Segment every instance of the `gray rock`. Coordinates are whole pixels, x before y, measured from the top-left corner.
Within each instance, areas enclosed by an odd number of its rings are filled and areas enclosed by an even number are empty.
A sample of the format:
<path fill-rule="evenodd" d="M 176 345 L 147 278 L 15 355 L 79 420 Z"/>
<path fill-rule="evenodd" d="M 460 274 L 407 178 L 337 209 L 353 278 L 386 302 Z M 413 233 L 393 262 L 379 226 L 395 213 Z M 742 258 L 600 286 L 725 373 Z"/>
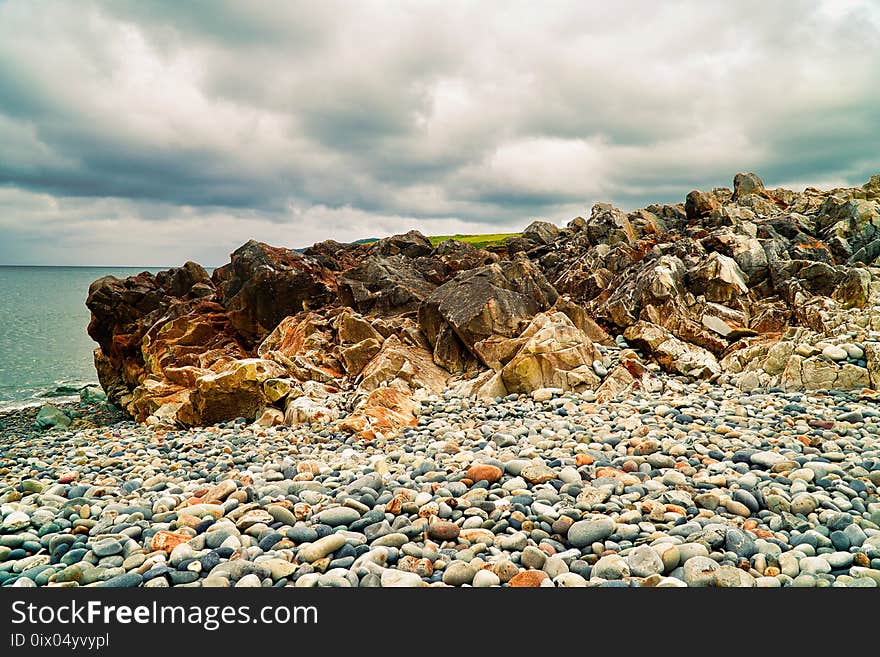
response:
<path fill-rule="evenodd" d="M 567 540 L 572 546 L 580 548 L 588 546 L 595 542 L 604 540 L 614 532 L 614 521 L 610 518 L 606 516 L 594 516 L 588 519 L 578 521 L 572 524 L 569 528 L 567 536 Z"/>
<path fill-rule="evenodd" d="M 360 519 L 361 514 L 353 508 L 341 506 L 326 509 L 318 513 L 316 517 L 317 521 L 332 527 L 348 525 Z"/>
<path fill-rule="evenodd" d="M 642 545 L 633 549 L 626 557 L 626 562 L 632 575 L 636 577 L 646 577 L 656 574 L 662 574 L 664 571 L 664 564 L 662 560 L 655 550 L 646 545 Z"/>

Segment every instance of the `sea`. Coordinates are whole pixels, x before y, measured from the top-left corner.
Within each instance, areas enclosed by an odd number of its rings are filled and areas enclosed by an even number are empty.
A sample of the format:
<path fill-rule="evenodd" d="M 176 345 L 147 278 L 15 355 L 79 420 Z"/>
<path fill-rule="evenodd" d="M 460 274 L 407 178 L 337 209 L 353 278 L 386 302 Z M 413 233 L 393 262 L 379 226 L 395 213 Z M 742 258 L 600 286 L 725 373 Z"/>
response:
<path fill-rule="evenodd" d="M 0 266 L 0 411 L 42 404 L 68 401 L 78 398 L 80 388 L 97 382 L 92 353 L 97 346 L 86 333 L 90 315 L 85 303 L 90 282 L 109 274 L 121 278 L 145 271 L 156 272 L 160 269 L 113 267 L 76 267 Z"/>

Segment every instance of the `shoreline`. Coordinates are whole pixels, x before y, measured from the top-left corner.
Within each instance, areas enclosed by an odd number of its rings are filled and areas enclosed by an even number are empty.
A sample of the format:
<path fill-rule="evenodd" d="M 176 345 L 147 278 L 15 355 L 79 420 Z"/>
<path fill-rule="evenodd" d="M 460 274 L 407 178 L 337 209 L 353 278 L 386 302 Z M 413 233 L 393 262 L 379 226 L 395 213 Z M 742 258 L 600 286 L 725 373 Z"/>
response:
<path fill-rule="evenodd" d="M 0 492 L 4 517 L 0 531 L 0 578 L 3 586 L 318 586 L 323 587 L 420 586 L 747 586 L 770 587 L 878 586 L 880 575 L 880 405 L 850 392 L 743 392 L 731 386 L 674 380 L 680 392 L 634 393 L 598 404 L 594 394 L 543 390 L 484 403 L 450 393 L 426 397 L 417 425 L 390 439 L 368 442 L 317 427 L 263 427 L 237 422 L 180 430 L 121 422 L 72 431 L 38 432 L 27 445 L 2 431 L 6 459 Z"/>

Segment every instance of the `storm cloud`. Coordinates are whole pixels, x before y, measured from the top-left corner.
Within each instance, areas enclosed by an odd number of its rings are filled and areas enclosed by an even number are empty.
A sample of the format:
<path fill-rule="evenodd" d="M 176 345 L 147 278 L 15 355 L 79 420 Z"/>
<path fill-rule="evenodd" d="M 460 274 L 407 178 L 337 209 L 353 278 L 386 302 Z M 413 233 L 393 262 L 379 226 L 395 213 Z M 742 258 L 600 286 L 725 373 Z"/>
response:
<path fill-rule="evenodd" d="M 185 2 L 0 0 L 0 263 L 171 265 L 193 258 L 210 265 L 223 263 L 231 250 L 250 237 L 298 248 L 328 237 L 344 241 L 418 228 L 432 234 L 515 230 L 539 216 L 562 224 L 600 200 L 630 209 L 654 201 L 680 201 L 690 189 L 729 185 L 735 171 L 756 170 L 770 186 L 861 184 L 880 169 L 880 11 L 875 1 L 814 1 L 517 3 L 513 2 Z"/>

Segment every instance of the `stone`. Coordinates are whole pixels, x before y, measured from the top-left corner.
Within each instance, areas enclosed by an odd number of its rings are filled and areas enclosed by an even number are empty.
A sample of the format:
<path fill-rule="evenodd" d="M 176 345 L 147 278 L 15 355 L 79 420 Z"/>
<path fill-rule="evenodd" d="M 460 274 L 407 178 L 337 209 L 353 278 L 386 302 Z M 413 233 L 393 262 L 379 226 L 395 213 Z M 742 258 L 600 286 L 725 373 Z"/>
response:
<path fill-rule="evenodd" d="M 318 522 L 334 527 L 344 525 L 348 525 L 360 519 L 361 515 L 356 509 L 343 506 L 326 509 L 318 513 L 315 517 Z"/>
<path fill-rule="evenodd" d="M 531 463 L 522 469 L 520 476 L 531 484 L 535 485 L 544 483 L 558 478 L 558 474 L 552 469 L 541 463 Z"/>
<path fill-rule="evenodd" d="M 446 584 L 452 586 L 458 586 L 471 583 L 476 574 L 476 569 L 468 563 L 461 561 L 453 561 L 443 572 L 442 581 Z"/>
<path fill-rule="evenodd" d="M 486 481 L 491 484 L 500 480 L 503 473 L 499 467 L 492 465 L 479 463 L 471 466 L 465 474 L 465 477 L 475 482 L 482 481 Z"/>
<path fill-rule="evenodd" d="M 630 573 L 635 577 L 646 577 L 656 574 L 662 574 L 665 568 L 664 563 L 660 556 L 654 549 L 646 545 L 642 545 L 633 549 L 626 558 L 626 562 Z"/>
<path fill-rule="evenodd" d="M 544 581 L 549 581 L 549 576 L 545 572 L 538 570 L 523 570 L 516 574 L 508 581 L 508 585 L 513 588 L 529 588 L 540 587 Z"/>
<path fill-rule="evenodd" d="M 614 530 L 614 521 L 610 518 L 606 516 L 593 516 L 593 517 L 575 522 L 569 528 L 567 536 L 568 543 L 575 547 L 582 548 L 592 544 L 592 543 L 603 540 L 612 534 Z"/>
<path fill-rule="evenodd" d="M 341 535 L 337 533 L 325 536 L 309 544 L 302 546 L 297 553 L 297 559 L 301 562 L 314 562 L 327 556 L 344 546 L 346 542 L 345 538 Z"/>
<path fill-rule="evenodd" d="M 536 547 L 532 546 L 527 546 L 520 556 L 520 561 L 521 565 L 529 569 L 539 570 L 543 568 L 547 559 L 547 555 Z"/>
<path fill-rule="evenodd" d="M 618 555 L 614 554 L 601 557 L 592 568 L 591 575 L 591 579 L 596 579 L 617 580 L 630 576 L 630 568 L 626 560 Z"/>
<path fill-rule="evenodd" d="M 63 411 L 52 405 L 47 404 L 41 407 L 35 419 L 36 426 L 41 429 L 65 428 L 69 427 L 72 421 Z"/>
<path fill-rule="evenodd" d="M 704 587 L 711 586 L 715 580 L 715 573 L 719 567 L 718 563 L 706 556 L 693 556 L 685 561 L 683 567 L 683 577 L 686 584 L 691 587 Z"/>
<path fill-rule="evenodd" d="M 382 570 L 381 579 L 381 586 L 384 588 L 417 588 L 425 585 L 419 574 L 388 568 Z"/>
<path fill-rule="evenodd" d="M 454 523 L 442 520 L 438 520 L 428 525 L 428 536 L 432 539 L 438 541 L 453 541 L 457 539 L 460 533 L 460 527 Z"/>
<path fill-rule="evenodd" d="M 848 359 L 848 353 L 843 347 L 836 345 L 829 345 L 822 349 L 821 355 L 833 361 L 842 361 Z"/>
<path fill-rule="evenodd" d="M 484 588 L 498 586 L 501 584 L 501 580 L 492 570 L 482 569 L 475 574 L 471 584 L 476 588 Z"/>

